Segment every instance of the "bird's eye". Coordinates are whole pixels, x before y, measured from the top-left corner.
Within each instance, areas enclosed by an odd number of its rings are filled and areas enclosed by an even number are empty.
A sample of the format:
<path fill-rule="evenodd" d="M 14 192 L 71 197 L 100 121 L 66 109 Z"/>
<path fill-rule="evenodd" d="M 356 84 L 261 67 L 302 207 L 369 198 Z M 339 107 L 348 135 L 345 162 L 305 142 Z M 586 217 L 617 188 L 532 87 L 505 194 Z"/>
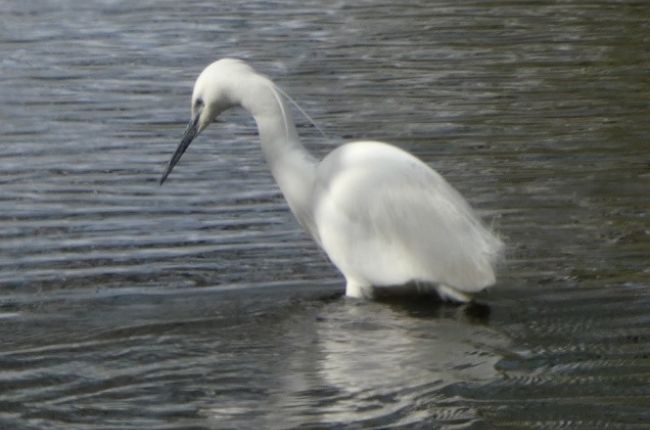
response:
<path fill-rule="evenodd" d="M 199 108 L 203 106 L 204 104 L 203 100 L 201 98 L 197 98 L 194 104 L 196 108 Z"/>

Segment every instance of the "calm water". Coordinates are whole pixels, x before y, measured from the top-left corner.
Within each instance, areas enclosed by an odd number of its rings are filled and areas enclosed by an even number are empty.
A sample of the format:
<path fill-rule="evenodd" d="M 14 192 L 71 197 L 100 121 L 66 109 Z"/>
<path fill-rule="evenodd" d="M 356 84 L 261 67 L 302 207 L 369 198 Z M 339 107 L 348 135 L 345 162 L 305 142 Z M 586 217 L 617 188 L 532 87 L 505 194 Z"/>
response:
<path fill-rule="evenodd" d="M 127 429 L 542 428 L 547 429 L 650 428 L 650 79 L 650 3 L 644 1 L 590 2 L 579 1 L 471 2 L 417 0 L 401 7 L 387 1 L 338 2 L 302 1 L 0 1 L 0 398 L 0 429 Z M 194 79 L 206 64 L 225 55 L 247 59 L 282 85 L 332 137 L 326 141 L 303 119 L 298 125 L 308 147 L 321 156 L 343 141 L 367 137 L 388 140 L 415 153 L 444 174 L 500 233 L 510 248 L 497 287 L 478 298 L 483 306 L 456 309 L 425 298 L 396 302 L 366 303 L 343 299 L 341 278 L 292 219 L 263 162 L 253 121 L 239 112 L 229 113 L 195 142 L 163 188 L 156 183 L 189 117 L 189 99 Z"/>

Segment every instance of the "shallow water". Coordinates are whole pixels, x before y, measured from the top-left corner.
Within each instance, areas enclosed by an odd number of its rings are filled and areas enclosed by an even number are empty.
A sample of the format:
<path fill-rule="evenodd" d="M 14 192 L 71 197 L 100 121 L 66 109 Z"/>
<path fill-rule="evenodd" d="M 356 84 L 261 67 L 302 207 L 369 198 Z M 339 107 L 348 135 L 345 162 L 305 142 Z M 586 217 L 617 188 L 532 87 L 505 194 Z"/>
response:
<path fill-rule="evenodd" d="M 650 417 L 650 210 L 649 79 L 650 6 L 643 2 L 410 2 L 405 7 L 379 1 L 324 3 L 314 1 L 188 2 L 65 1 L 0 2 L 0 136 L 0 428 L 22 429 L 359 428 L 647 428 Z M 390 141 L 410 150 L 445 175 L 501 234 L 509 247 L 497 287 L 479 297 L 482 306 L 455 309 L 428 299 L 366 303 L 343 299 L 341 278 L 292 219 L 262 160 L 253 121 L 239 112 L 229 113 L 194 143 L 163 188 L 156 184 L 187 122 L 192 81 L 206 64 L 223 55 L 248 59 L 284 87 L 331 137 L 326 141 L 305 121 L 296 117 L 306 145 L 320 156 L 344 141 L 369 137 Z"/>

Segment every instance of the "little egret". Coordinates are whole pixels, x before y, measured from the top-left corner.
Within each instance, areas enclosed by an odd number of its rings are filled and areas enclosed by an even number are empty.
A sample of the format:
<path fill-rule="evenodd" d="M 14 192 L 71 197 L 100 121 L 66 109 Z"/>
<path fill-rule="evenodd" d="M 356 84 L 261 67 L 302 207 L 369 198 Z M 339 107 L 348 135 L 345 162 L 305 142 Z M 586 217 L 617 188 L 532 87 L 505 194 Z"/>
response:
<path fill-rule="evenodd" d="M 495 283 L 494 269 L 503 248 L 502 242 L 483 225 L 463 197 L 436 172 L 414 156 L 396 147 L 378 141 L 359 141 L 340 146 L 319 161 L 304 148 L 300 141 L 282 91 L 270 80 L 242 61 L 233 59 L 221 59 L 206 67 L 195 82 L 191 104 L 191 119 L 179 144 L 160 180 L 162 184 L 193 140 L 226 109 L 241 106 L 253 116 L 257 125 L 263 153 L 272 173 L 290 208 L 300 224 L 326 253 L 346 279 L 346 296 L 361 298 L 371 298 L 375 289 L 381 287 L 404 289 L 408 285 L 433 287 L 443 299 L 462 302 L 470 301 L 472 295 Z"/>

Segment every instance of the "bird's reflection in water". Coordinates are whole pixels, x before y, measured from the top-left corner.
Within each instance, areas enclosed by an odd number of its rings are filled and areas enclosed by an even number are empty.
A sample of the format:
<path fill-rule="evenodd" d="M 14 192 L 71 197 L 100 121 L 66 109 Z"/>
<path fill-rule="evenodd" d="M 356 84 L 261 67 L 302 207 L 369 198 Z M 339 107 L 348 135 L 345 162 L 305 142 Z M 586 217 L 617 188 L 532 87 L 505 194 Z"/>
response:
<path fill-rule="evenodd" d="M 342 297 L 323 299 L 315 313 L 287 319 L 280 330 L 285 334 L 277 339 L 286 343 L 286 353 L 272 370 L 276 388 L 269 392 L 267 405 L 255 404 L 259 420 L 257 425 L 275 427 L 297 427 L 307 424 L 360 424 L 401 425 L 431 419 L 437 421 L 475 419 L 475 411 L 449 397 L 446 390 L 454 384 L 483 384 L 496 379 L 495 363 L 500 359 L 499 352 L 507 343 L 507 338 L 488 327 L 489 306 L 478 304 L 454 306 L 426 297 L 386 297 L 374 302 L 361 301 Z"/>

